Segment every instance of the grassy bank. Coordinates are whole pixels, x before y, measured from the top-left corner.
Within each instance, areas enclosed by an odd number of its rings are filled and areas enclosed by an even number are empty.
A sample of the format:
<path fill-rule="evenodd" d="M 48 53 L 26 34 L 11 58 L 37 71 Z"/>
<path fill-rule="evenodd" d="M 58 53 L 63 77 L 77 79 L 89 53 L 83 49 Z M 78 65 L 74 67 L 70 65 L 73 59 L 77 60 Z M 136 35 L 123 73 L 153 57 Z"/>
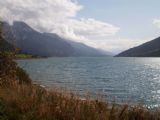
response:
<path fill-rule="evenodd" d="M 32 55 L 24 54 L 17 54 L 16 57 L 16 59 L 29 59 L 34 58 Z"/>
<path fill-rule="evenodd" d="M 4 53 L 11 56 L 12 54 L 14 60 L 15 59 L 36 59 L 45 58 L 47 57 L 42 57 L 28 54 L 26 54 L 14 53 L 14 57 L 13 54 L 13 52 L 12 52 L 4 51 L 6 52 L 2 52 Z"/>
<path fill-rule="evenodd" d="M 48 58 L 46 57 L 38 56 L 27 54 L 16 54 L 15 57 L 15 59 L 35 59 Z"/>
<path fill-rule="evenodd" d="M 10 54 L 0 53 L 0 120 L 160 120 L 160 110 L 150 110 L 146 108 L 139 106 L 132 107 L 127 105 L 120 106 L 112 105 L 108 105 L 107 102 L 103 102 L 98 100 L 93 100 L 86 98 L 86 100 L 82 100 L 78 97 L 73 94 L 69 93 L 61 92 L 57 90 L 47 90 L 43 88 L 38 85 L 33 85 L 31 80 L 27 74 L 20 68 L 16 64 L 12 59 L 14 57 Z"/>

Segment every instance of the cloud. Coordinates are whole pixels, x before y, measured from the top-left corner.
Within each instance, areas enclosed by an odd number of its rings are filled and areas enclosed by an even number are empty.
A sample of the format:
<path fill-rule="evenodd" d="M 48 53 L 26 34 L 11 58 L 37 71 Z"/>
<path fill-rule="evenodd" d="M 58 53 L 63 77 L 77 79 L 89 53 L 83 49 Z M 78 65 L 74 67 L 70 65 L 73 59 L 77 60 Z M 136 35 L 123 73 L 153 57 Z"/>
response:
<path fill-rule="evenodd" d="M 110 23 L 100 21 L 93 18 L 77 18 L 77 15 L 79 11 L 83 9 L 84 6 L 80 5 L 76 0 L 26 0 L 0 0 L 0 19 L 11 23 L 14 21 L 23 21 L 25 22 L 35 29 L 41 32 L 49 32 L 56 33 L 62 37 L 76 41 L 84 43 L 88 45 L 96 48 L 103 49 L 115 52 L 124 50 L 139 44 L 143 43 L 145 40 L 134 40 L 128 39 L 116 38 L 116 34 L 120 29 L 120 28 Z M 160 20 L 156 19 L 158 20 L 154 20 L 154 24 L 156 24 L 160 29 Z"/>
<path fill-rule="evenodd" d="M 154 26 L 155 24 L 159 29 L 160 27 L 160 19 L 154 19 L 153 22 Z"/>
<path fill-rule="evenodd" d="M 12 22 L 15 20 L 19 20 L 24 21 L 28 23 L 39 30 L 39 31 L 43 31 L 44 30 L 49 31 L 53 25 L 57 23 L 59 24 L 64 22 L 66 18 L 67 19 L 76 16 L 77 12 L 83 8 L 83 6 L 79 5 L 75 2 L 73 2 L 70 0 L 6 0 L 4 1 L 0 1 L 0 15 L 1 19 L 11 22 Z M 39 29 L 42 28 L 44 29 Z"/>
<path fill-rule="evenodd" d="M 81 19 L 79 20 L 75 18 L 78 11 L 80 11 L 83 7 L 84 6 L 78 4 L 76 1 L 68 0 L 24 0 L 7 0 L 3 1 L 0 1 L 0 18 L 6 21 L 13 22 L 14 20 L 27 22 L 30 25 L 36 29 L 42 32 L 55 32 L 66 37 L 71 37 L 69 38 L 75 37 L 75 36 L 80 38 L 78 39 L 82 39 L 83 37 L 94 36 L 106 36 L 115 34 L 119 29 L 113 25 L 93 19 Z"/>
<path fill-rule="evenodd" d="M 52 32 L 58 33 L 60 35 L 70 39 L 79 41 L 86 40 L 91 40 L 93 41 L 99 39 L 101 40 L 102 38 L 114 35 L 118 32 L 119 28 L 112 25 L 104 22 L 98 21 L 92 18 L 86 19 L 83 18 L 83 19 L 78 20 L 74 19 L 70 19 L 65 22 L 63 23 L 65 24 L 57 24 L 55 27 Z"/>

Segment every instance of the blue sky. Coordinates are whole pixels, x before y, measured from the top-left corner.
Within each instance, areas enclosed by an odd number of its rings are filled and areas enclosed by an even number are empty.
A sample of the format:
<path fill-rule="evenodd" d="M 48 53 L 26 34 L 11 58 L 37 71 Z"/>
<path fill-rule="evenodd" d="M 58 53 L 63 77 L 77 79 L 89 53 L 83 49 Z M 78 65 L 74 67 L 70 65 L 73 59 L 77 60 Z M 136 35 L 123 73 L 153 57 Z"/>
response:
<path fill-rule="evenodd" d="M 123 37 L 127 37 L 137 39 L 143 39 L 153 37 L 157 37 L 160 35 L 159 33 L 159 29 L 155 27 L 152 23 L 153 23 L 153 19 L 159 18 L 160 16 L 160 0 L 91 0 L 93 1 L 85 0 L 78 0 L 78 2 L 84 6 L 84 9 L 79 12 L 77 17 L 81 18 L 82 17 L 86 17 L 86 18 L 90 17 L 93 18 L 106 22 L 108 22 L 117 26 L 121 29 L 117 35 L 118 36 Z"/>
<path fill-rule="evenodd" d="M 7 21 L 11 23 L 14 21 L 23 21 L 29 25 L 33 28 L 40 32 L 46 32 L 55 33 L 64 38 L 74 41 L 83 43 L 87 45 L 95 48 L 104 50 L 109 51 L 116 54 L 127 49 L 134 47 L 160 36 L 160 0 L 0 0 L 0 19 Z"/>

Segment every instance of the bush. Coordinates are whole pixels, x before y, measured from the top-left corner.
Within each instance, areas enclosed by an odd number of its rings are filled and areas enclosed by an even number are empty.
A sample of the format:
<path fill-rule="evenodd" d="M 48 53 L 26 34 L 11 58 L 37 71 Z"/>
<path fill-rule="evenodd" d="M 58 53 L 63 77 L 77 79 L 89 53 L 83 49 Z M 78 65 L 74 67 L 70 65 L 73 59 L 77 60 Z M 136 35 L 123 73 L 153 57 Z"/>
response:
<path fill-rule="evenodd" d="M 19 83 L 22 84 L 31 84 L 32 82 L 30 78 L 29 79 L 29 75 L 22 69 L 23 68 L 17 67 L 16 72 L 16 74 L 18 78 Z"/>
<path fill-rule="evenodd" d="M 0 52 L 0 83 L 1 87 L 2 85 L 4 86 L 9 85 L 15 82 L 19 82 L 20 84 L 24 83 L 22 84 L 31 84 L 31 80 L 26 72 L 22 69 L 17 66 L 16 61 L 15 63 L 13 59 L 15 55 L 12 53 L 4 52 Z"/>
<path fill-rule="evenodd" d="M 16 70 L 17 66 L 15 62 L 12 60 L 13 54 L 6 52 L 0 52 L 0 85 L 6 85 L 12 83 L 12 81 L 16 80 L 17 76 L 16 75 Z"/>

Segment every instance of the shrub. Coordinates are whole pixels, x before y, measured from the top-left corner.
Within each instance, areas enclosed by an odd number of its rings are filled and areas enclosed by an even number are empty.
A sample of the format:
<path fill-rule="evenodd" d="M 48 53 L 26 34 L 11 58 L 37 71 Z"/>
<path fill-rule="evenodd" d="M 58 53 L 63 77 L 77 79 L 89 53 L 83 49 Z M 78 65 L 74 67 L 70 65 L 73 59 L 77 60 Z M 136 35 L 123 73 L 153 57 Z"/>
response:
<path fill-rule="evenodd" d="M 16 67 L 17 69 L 16 63 L 12 60 L 13 54 L 5 52 L 0 52 L 0 85 L 5 85 L 9 84 L 13 81 L 16 80 Z"/>
<path fill-rule="evenodd" d="M 18 78 L 19 83 L 22 84 L 31 84 L 32 82 L 30 78 L 29 79 L 29 75 L 22 69 L 23 68 L 17 67 L 16 72 L 16 74 Z"/>
<path fill-rule="evenodd" d="M 17 66 L 16 62 L 13 61 L 14 55 L 13 53 L 4 52 L 0 52 L 0 85 L 1 85 L 5 86 L 10 84 L 14 82 L 19 82 L 20 84 L 24 83 L 25 84 L 31 84 L 31 80 L 28 75 L 24 70 Z"/>

